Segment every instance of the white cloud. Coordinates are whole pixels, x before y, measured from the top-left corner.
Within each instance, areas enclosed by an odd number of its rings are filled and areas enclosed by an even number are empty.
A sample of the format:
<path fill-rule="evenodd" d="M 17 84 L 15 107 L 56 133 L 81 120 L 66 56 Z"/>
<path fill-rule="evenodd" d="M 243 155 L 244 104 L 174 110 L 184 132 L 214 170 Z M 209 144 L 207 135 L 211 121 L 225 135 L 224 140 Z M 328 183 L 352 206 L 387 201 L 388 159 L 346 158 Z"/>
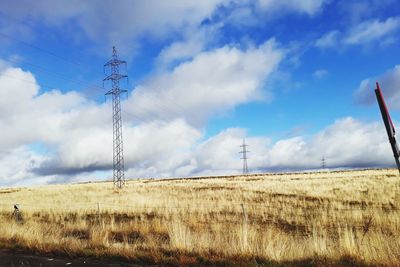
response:
<path fill-rule="evenodd" d="M 337 120 L 333 125 L 326 128 L 314 136 L 312 141 L 307 143 L 307 148 L 310 159 L 318 160 L 324 155 L 330 167 L 347 166 L 351 167 L 354 166 L 393 166 L 394 162 L 389 144 L 387 140 L 385 129 L 381 122 L 363 123 L 350 117 Z M 315 163 L 316 168 L 319 163 Z"/>
<path fill-rule="evenodd" d="M 179 63 L 179 61 L 190 60 L 201 52 L 205 50 L 207 45 L 213 42 L 214 37 L 219 33 L 220 24 L 215 25 L 199 27 L 200 28 L 191 28 L 184 31 L 182 40 L 178 40 L 170 44 L 162 49 L 158 56 L 157 60 L 157 64 L 159 68 L 168 67 L 169 64 Z"/>
<path fill-rule="evenodd" d="M 210 170 L 214 170 L 218 171 L 223 170 L 233 170 L 238 169 L 239 145 L 241 144 L 241 140 L 245 135 L 245 131 L 242 129 L 228 129 L 221 132 L 215 136 L 206 140 L 197 147 L 195 153 L 196 155 L 197 171 Z"/>
<path fill-rule="evenodd" d="M 38 166 L 46 160 L 46 157 L 38 154 L 33 151 L 27 146 L 22 146 L 16 148 L 5 150 L 2 152 L 0 152 L 0 186 L 9 186 L 14 185 L 23 184 L 28 180 L 37 178 L 36 175 L 31 172 L 31 170 Z M 43 183 L 50 182 L 54 177 L 50 176 L 48 177 L 43 177 Z"/>
<path fill-rule="evenodd" d="M 189 61 L 184 62 L 176 67 L 170 72 L 163 73 L 151 78 L 147 83 L 134 89 L 133 96 L 126 104 L 128 112 L 137 116 L 161 117 L 163 119 L 169 119 L 175 117 L 182 117 L 194 125 L 201 126 L 210 116 L 233 108 L 238 105 L 264 97 L 268 98 L 269 90 L 262 90 L 265 81 L 268 77 L 278 66 L 284 55 L 284 51 L 278 47 L 274 40 L 270 40 L 257 47 L 250 47 L 245 50 L 241 50 L 235 47 L 225 46 L 215 50 L 201 53 Z"/>
<path fill-rule="evenodd" d="M 315 45 L 320 48 L 331 48 L 335 47 L 339 44 L 339 40 L 340 32 L 336 30 L 332 31 L 331 31 L 325 34 L 321 37 L 315 42 Z"/>
<path fill-rule="evenodd" d="M 344 46 L 359 45 L 364 45 L 373 43 L 377 42 L 379 45 L 384 46 L 394 44 L 396 41 L 395 37 L 395 33 L 399 31 L 400 27 L 400 17 L 390 17 L 385 20 L 381 21 L 377 19 L 360 22 L 352 26 L 343 33 L 337 30 L 331 31 L 323 35 L 315 41 L 315 46 L 321 48 L 327 48 L 338 49 Z"/>
<path fill-rule="evenodd" d="M 351 45 L 367 43 L 380 39 L 394 33 L 400 29 L 400 17 L 390 17 L 384 21 L 380 21 L 376 19 L 374 20 L 365 21 L 361 23 L 356 25 L 349 30 L 343 41 L 346 44 L 351 44 Z"/>
<path fill-rule="evenodd" d="M 179 167 L 187 162 L 192 146 L 201 138 L 202 133 L 189 125 L 184 121 L 180 119 L 178 119 L 167 122 L 154 121 L 133 126 L 127 126 L 123 128 L 125 166 L 127 170 L 132 169 L 137 172 L 145 174 L 144 170 L 155 170 L 160 174 L 167 173 L 172 176 Z M 73 136 L 69 136 L 63 141 L 59 143 L 56 155 L 35 170 L 40 175 L 56 174 L 69 175 L 76 175 L 80 173 L 107 170 L 112 169 L 112 164 L 110 155 L 112 155 L 112 140 L 111 123 L 107 123 L 109 127 L 91 131 L 89 135 L 82 132 L 75 133 Z M 131 170 L 127 175 L 135 173 Z"/>
<path fill-rule="evenodd" d="M 178 168 L 187 161 L 194 146 L 200 139 L 203 136 L 201 131 L 189 125 L 183 119 L 176 119 L 168 122 L 161 122 L 157 121 L 127 128 L 125 130 L 127 148 L 126 153 L 127 162 L 128 167 L 132 167 L 136 168 L 140 167 L 147 168 L 151 167 L 155 168 L 160 172 L 165 172 L 174 173 L 174 170 Z"/>
<path fill-rule="evenodd" d="M 12 148 L 21 144 L 28 144 L 39 139 L 45 138 L 49 141 L 58 141 L 62 133 L 62 128 L 67 121 L 68 111 L 76 108 L 84 102 L 87 102 L 81 96 L 74 92 L 63 94 L 56 90 L 50 91 L 43 94 L 39 94 L 39 87 L 31 73 L 25 72 L 18 68 L 9 68 L 0 73 L 0 85 L 2 89 L 0 91 L 0 123 L 2 130 L 0 144 L 0 149 L 5 149 Z"/>
<path fill-rule="evenodd" d="M 376 87 L 375 82 L 378 81 L 381 87 L 382 92 L 389 107 L 400 109 L 400 90 L 399 92 L 400 84 L 400 65 L 396 65 L 393 69 L 387 71 L 383 74 L 378 77 L 374 78 L 368 78 L 363 80 L 354 95 L 356 102 L 364 104 L 369 104 L 376 103 L 376 99 L 375 97 L 374 90 Z"/>

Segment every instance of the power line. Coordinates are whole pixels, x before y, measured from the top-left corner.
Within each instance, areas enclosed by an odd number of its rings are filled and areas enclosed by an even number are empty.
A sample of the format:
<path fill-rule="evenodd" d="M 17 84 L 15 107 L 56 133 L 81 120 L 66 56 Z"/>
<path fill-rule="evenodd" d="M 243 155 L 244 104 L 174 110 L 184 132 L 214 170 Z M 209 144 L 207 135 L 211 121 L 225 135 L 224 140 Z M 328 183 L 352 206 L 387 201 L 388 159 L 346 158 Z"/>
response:
<path fill-rule="evenodd" d="M 35 82 L 34 82 L 27 80 L 16 77 L 15 76 L 4 73 L 1 73 L 1 76 L 3 76 L 17 80 L 21 82 L 30 84 L 38 86 L 39 85 Z M 55 88 L 49 85 L 43 84 L 42 84 L 39 86 L 50 90 L 53 89 Z"/>
<path fill-rule="evenodd" d="M 178 116 L 183 117 L 185 113 L 189 118 L 194 118 L 198 116 L 198 114 L 183 107 L 175 101 L 171 100 L 177 97 L 176 93 L 171 95 L 171 99 L 165 98 L 161 101 L 158 97 L 151 97 L 145 94 L 140 96 L 142 98 L 146 98 L 156 103 L 158 109 L 163 108 L 163 112 L 159 113 L 150 108 L 143 109 L 145 114 L 149 114 L 155 117 L 161 118 L 160 114 L 174 114 L 171 116 L 178 117 Z M 83 68 L 86 70 L 91 67 L 78 61 L 73 60 L 73 61 L 41 47 L 34 45 L 5 33 L 0 32 L 0 37 L 9 39 L 13 41 L 18 42 L 26 46 L 37 50 L 41 52 L 49 55 L 63 61 Z M 25 22 L 15 18 L 9 16 L 0 11 L 0 16 L 10 21 L 16 22 L 18 24 L 23 24 L 27 26 L 27 27 L 31 27 L 31 25 Z M 54 73 L 55 75 L 60 76 L 65 80 L 72 81 L 73 83 L 80 84 L 85 83 L 84 81 L 74 80 L 68 78 L 55 72 L 46 70 L 46 72 Z M 97 85 L 90 84 L 91 88 L 102 88 Z M 181 110 L 181 112 L 176 110 L 177 108 Z M 38 68 L 44 69 L 42 66 Z"/>
<path fill-rule="evenodd" d="M 46 89 L 52 90 L 56 88 L 56 86 L 51 86 L 53 85 L 41 83 L 39 84 L 36 82 L 20 78 L 3 72 L 2 74 L 1 72 L 1 76 L 7 77 L 18 81 L 24 83 L 39 86 Z M 145 109 L 141 109 L 143 110 L 139 110 L 139 112 L 144 114 L 148 114 L 152 117 L 158 121 L 166 123 L 169 121 L 162 117 L 161 118 L 160 114 L 169 112 L 164 109 L 163 112 L 158 113 Z M 148 119 L 144 119 L 144 118 L 122 109 L 121 111 L 130 117 L 132 117 L 138 121 L 138 122 L 147 123 L 152 121 L 151 117 Z M 100 88 L 104 88 L 94 85 L 92 85 L 96 87 L 96 89 Z"/>
<path fill-rule="evenodd" d="M 154 102 L 157 102 L 157 108 L 163 107 L 169 112 L 156 113 L 158 112 L 151 112 L 152 108 L 147 108 L 145 113 L 159 114 L 155 117 L 160 117 L 159 113 L 160 114 L 174 113 L 176 116 L 179 115 L 179 111 L 175 112 L 176 108 L 180 109 L 190 117 L 192 118 L 197 116 L 197 114 L 184 108 L 179 104 L 177 102 L 170 99 L 164 98 L 162 102 L 158 97 L 150 97 L 146 95 L 141 95 L 141 98 L 147 98 Z M 18 42 L 26 46 L 37 50 L 69 63 L 83 68 L 86 70 L 91 67 L 86 64 L 74 60 L 72 61 L 64 57 L 57 55 L 57 54 L 40 47 L 36 45 L 33 45 L 10 35 L 5 33 L 0 33 L 0 37 L 7 38 L 14 41 Z M 7 19 L 15 22 L 19 24 L 23 24 L 28 27 L 32 27 L 25 22 L 15 18 L 9 16 L 0 11 L 0 15 Z M 171 95 L 171 98 L 173 99 L 177 97 L 176 93 Z M 99 86 L 96 85 L 92 87 L 98 88 Z M 169 104 L 165 104 L 165 102 L 170 102 Z M 173 107 L 173 109 L 170 108 Z"/>
<path fill-rule="evenodd" d="M 70 79 L 63 75 L 56 72 L 50 71 L 38 65 L 30 63 L 24 63 L 40 69 L 46 72 L 53 74 L 54 76 L 58 76 L 62 79 L 78 85 L 87 86 L 91 88 L 99 89 L 103 90 L 104 88 L 97 85 L 88 83 L 82 80 L 78 80 Z M 3 72 L 1 75 L 25 83 L 40 86 L 41 88 L 45 88 L 51 90 L 55 89 L 57 87 L 48 84 L 40 83 L 35 82 L 17 77 Z M 159 115 L 167 113 L 166 109 L 163 110 L 163 112 L 157 113 L 153 111 L 146 109 L 139 109 L 138 111 L 139 113 L 148 114 L 160 121 L 167 122 L 167 121 Z M 137 121 L 142 122 L 148 122 L 151 120 L 145 120 L 141 117 L 125 110 L 121 111 L 125 113 L 131 117 L 134 117 Z M 6 59 L 7 62 L 16 64 L 20 63 L 19 61 L 10 59 Z M 151 101 L 155 99 L 152 99 L 147 96 L 143 96 Z"/>
<path fill-rule="evenodd" d="M 50 70 L 39 65 L 28 62 L 25 60 L 24 64 L 31 66 L 40 70 L 40 72 L 44 72 L 52 75 L 75 84 L 83 86 L 87 86 L 91 88 L 99 89 L 103 90 L 104 88 L 95 84 L 88 83 L 80 79 L 71 79 L 62 74 Z M 38 83 L 7 74 L 3 72 L 1 75 L 26 83 L 41 86 L 39 87 L 45 88 L 51 90 L 57 87 L 56 86 L 52 86 L 48 84 Z M 164 109 L 163 112 L 157 113 L 149 109 L 139 109 L 138 111 L 139 113 L 148 114 L 157 119 L 161 121 L 166 122 L 166 120 L 161 117 L 160 114 L 165 114 L 169 112 Z M 147 122 L 150 120 L 144 120 L 140 117 L 124 110 L 121 110 L 125 113 L 132 117 L 141 122 Z M 3 59 L 11 64 L 21 64 L 20 60 L 10 59 Z M 141 97 L 148 99 L 151 101 L 156 100 L 151 98 L 146 95 L 142 95 Z M 161 105 L 156 105 L 159 107 L 166 107 L 164 103 L 164 105 L 160 102 Z"/>
<path fill-rule="evenodd" d="M 89 66 L 93 71 L 97 72 L 97 74 L 101 74 L 102 73 L 96 70 L 92 67 L 75 60 L 70 59 L 59 55 L 46 49 L 40 47 L 29 43 L 20 39 L 3 32 L 0 32 L 0 37 L 9 39 L 10 40 L 17 42 L 23 45 L 34 49 L 58 59 L 76 66 L 78 66 L 87 70 Z M 0 16 L 4 19 L 8 20 L 8 23 L 12 22 L 15 24 L 24 25 L 28 28 L 32 28 L 34 21 L 25 19 L 23 20 L 13 17 L 1 11 L 0 12 Z"/>
<path fill-rule="evenodd" d="M 141 99 L 142 98 L 148 99 L 153 102 L 156 102 L 158 109 L 163 108 L 163 112 L 159 113 L 155 112 L 152 108 L 148 108 L 139 110 L 139 112 L 150 115 L 154 117 L 161 118 L 160 114 L 164 114 L 173 113 L 175 117 L 180 116 L 179 112 L 175 112 L 176 108 L 180 109 L 186 113 L 190 113 L 190 117 L 194 117 L 195 115 L 194 113 L 186 110 L 181 106 L 177 102 L 165 99 L 162 101 L 155 97 L 151 97 L 145 94 L 141 95 Z M 69 81 L 78 85 L 87 85 L 91 88 L 100 89 L 104 89 L 97 85 L 88 83 L 82 80 L 71 79 L 61 74 L 47 69 L 41 66 L 35 64 L 29 63 L 24 63 L 37 68 L 45 72 L 50 73 L 64 80 Z M 87 68 L 80 63 L 73 62 L 66 59 L 46 50 L 17 39 L 8 35 L 0 33 L 0 37 L 2 36 L 22 43 L 27 46 L 31 47 L 58 58 L 76 65 L 78 65 Z M 16 63 L 20 63 L 14 60 L 8 59 L 5 61 Z M 50 89 L 55 89 L 50 86 L 46 86 Z M 166 104 L 165 101 L 171 102 Z M 169 107 L 174 107 L 174 110 Z"/>
<path fill-rule="evenodd" d="M 145 114 L 150 114 L 158 118 L 161 118 L 161 116 L 166 117 L 165 114 L 171 114 L 175 117 L 182 117 L 195 118 L 199 117 L 198 113 L 189 109 L 184 107 L 176 101 L 172 100 L 178 97 L 177 92 L 172 91 L 169 98 L 165 96 L 162 100 L 156 96 L 152 97 L 147 95 L 141 95 L 141 98 L 145 97 L 156 103 L 157 109 L 163 108 L 163 112 L 151 111 L 154 110 L 150 107 L 143 109 Z M 90 69 L 98 74 L 101 74 L 91 66 L 76 60 L 71 60 L 63 56 L 57 54 L 39 46 L 32 44 L 10 35 L 9 33 L 0 32 L 0 37 L 9 39 L 13 41 L 18 42 L 25 46 L 35 49 L 41 52 L 68 63 L 85 69 L 86 70 Z M 35 22 L 34 20 L 22 20 L 19 18 L 14 17 L 4 12 L 0 11 L 0 16 L 4 19 L 8 20 L 8 23 L 12 23 L 26 26 L 31 29 Z M 99 86 L 95 85 L 90 86 L 94 88 L 99 88 Z M 82 83 L 79 80 L 78 83 Z M 77 83 L 76 79 L 74 82 Z"/>
<path fill-rule="evenodd" d="M 22 62 L 18 60 L 7 58 L 9 59 L 2 59 L 5 61 L 10 63 L 11 64 L 21 64 L 30 66 L 37 69 L 40 72 L 49 74 L 53 76 L 77 85 L 99 89 L 103 90 L 103 87 L 100 86 L 95 84 L 89 83 L 81 79 L 72 79 L 63 74 L 60 73 L 41 66 L 37 64 L 34 64 L 30 62 L 25 60 Z"/>
<path fill-rule="evenodd" d="M 60 60 L 67 62 L 67 63 L 87 69 L 87 66 L 79 62 L 69 60 L 69 59 L 62 57 L 54 53 L 47 50 L 43 49 L 38 46 L 31 44 L 16 38 L 4 33 L 0 32 L 0 37 L 6 38 L 20 43 L 26 46 L 37 50 L 47 54 Z M 101 72 L 97 73 L 100 74 L 100 73 Z"/>

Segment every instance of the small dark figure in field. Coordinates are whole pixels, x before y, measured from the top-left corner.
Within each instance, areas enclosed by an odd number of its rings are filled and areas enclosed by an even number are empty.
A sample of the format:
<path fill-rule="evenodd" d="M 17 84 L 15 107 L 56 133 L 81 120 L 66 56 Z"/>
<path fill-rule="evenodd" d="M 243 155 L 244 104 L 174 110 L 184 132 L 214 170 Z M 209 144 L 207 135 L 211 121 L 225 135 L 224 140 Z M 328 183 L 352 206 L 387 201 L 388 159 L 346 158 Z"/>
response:
<path fill-rule="evenodd" d="M 22 222 L 22 216 L 18 207 L 18 204 L 15 204 L 14 206 L 14 210 L 12 214 L 12 215 L 15 219 L 16 222 Z"/>

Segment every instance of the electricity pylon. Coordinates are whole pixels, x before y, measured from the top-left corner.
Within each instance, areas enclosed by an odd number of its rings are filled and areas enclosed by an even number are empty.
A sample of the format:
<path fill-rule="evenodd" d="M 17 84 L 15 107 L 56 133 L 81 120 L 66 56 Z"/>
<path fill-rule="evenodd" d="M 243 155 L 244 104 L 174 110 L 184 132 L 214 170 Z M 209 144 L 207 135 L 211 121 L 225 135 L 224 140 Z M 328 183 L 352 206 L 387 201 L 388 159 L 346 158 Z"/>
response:
<path fill-rule="evenodd" d="M 127 90 L 121 90 L 119 86 L 119 81 L 122 79 L 127 78 L 127 75 L 121 74 L 119 72 L 119 66 L 126 63 L 126 61 L 119 60 L 117 56 L 117 51 L 114 45 L 112 58 L 105 64 L 104 63 L 104 68 L 110 68 L 110 73 L 107 77 L 103 79 L 103 83 L 106 81 L 111 81 L 112 87 L 105 95 L 112 95 L 113 123 L 113 183 L 117 188 L 121 188 L 125 185 L 124 166 L 123 146 L 122 129 L 121 105 L 120 98 L 121 93 L 127 92 Z"/>
<path fill-rule="evenodd" d="M 243 149 L 238 153 L 242 154 L 242 158 L 240 159 L 243 159 L 243 174 L 248 174 L 249 170 L 248 169 L 247 158 L 248 160 L 247 155 L 248 154 L 246 153 L 251 152 L 247 150 L 247 146 L 245 142 L 245 139 L 243 139 L 243 144 L 239 146 Z"/>

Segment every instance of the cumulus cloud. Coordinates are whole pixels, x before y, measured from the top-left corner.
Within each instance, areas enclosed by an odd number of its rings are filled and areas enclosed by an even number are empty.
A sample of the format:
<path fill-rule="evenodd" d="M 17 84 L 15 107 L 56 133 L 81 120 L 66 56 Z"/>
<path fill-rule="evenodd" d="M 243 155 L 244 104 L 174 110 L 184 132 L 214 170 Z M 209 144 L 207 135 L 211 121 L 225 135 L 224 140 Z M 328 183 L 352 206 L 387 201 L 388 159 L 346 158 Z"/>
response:
<path fill-rule="evenodd" d="M 313 139 L 307 146 L 309 155 L 314 155 L 314 159 L 321 158 L 321 154 L 326 158 L 330 167 L 340 167 L 338 166 L 355 167 L 386 166 L 394 166 L 394 163 L 389 143 L 388 144 L 386 133 L 383 126 L 380 122 L 364 123 L 353 118 L 349 117 L 338 120 L 333 124 L 315 135 Z M 319 166 L 316 162 L 314 166 Z"/>
<path fill-rule="evenodd" d="M 374 91 L 376 87 L 375 83 L 377 80 L 380 84 L 382 92 L 389 107 L 396 108 L 396 109 L 400 108 L 400 89 L 400 65 L 396 65 L 393 69 L 387 71 L 383 74 L 377 77 L 364 79 L 355 93 L 354 98 L 357 103 L 366 104 L 372 104 L 376 102 Z"/>
<path fill-rule="evenodd" d="M 140 86 L 134 89 L 132 97 L 126 104 L 126 110 L 130 113 L 140 117 L 153 116 L 160 117 L 165 120 L 176 117 L 182 117 L 192 125 L 201 126 L 212 115 L 229 110 L 238 105 L 255 100 L 269 97 L 270 90 L 263 90 L 264 82 L 268 77 L 278 66 L 284 56 L 284 51 L 280 49 L 274 40 L 269 40 L 257 47 L 250 47 L 244 50 L 235 47 L 227 46 L 210 51 L 200 53 L 196 57 L 177 66 L 172 71 L 159 74 Z"/>
<path fill-rule="evenodd" d="M 28 144 L 39 139 L 46 139 L 50 142 L 59 140 L 62 133 L 63 127 L 68 121 L 68 117 L 69 111 L 76 108 L 87 101 L 78 94 L 74 92 L 63 94 L 56 90 L 50 91 L 39 95 L 39 88 L 33 75 L 18 68 L 9 68 L 0 73 L 0 85 L 2 89 L 0 92 L 0 123 L 2 130 L 0 144 L 0 149 L 5 149 L 12 148 L 21 144 Z"/>
<path fill-rule="evenodd" d="M 166 172 L 173 173 L 175 169 L 179 168 L 190 156 L 190 152 L 194 145 L 199 141 L 202 136 L 202 131 L 191 126 L 182 119 L 176 119 L 166 122 L 155 121 L 132 127 L 126 128 L 125 135 L 127 136 L 126 141 L 127 148 L 126 153 L 127 163 L 127 167 L 140 168 L 140 167 L 147 168 L 152 167 L 161 172 Z"/>
<path fill-rule="evenodd" d="M 166 172 L 170 174 L 187 160 L 188 154 L 192 146 L 198 141 L 201 136 L 201 132 L 190 126 L 181 119 L 166 122 L 154 121 L 133 126 L 124 127 L 124 132 L 125 140 L 124 147 L 125 165 L 126 169 L 146 169 L 151 168 L 156 170 L 160 173 Z M 112 169 L 112 164 L 110 156 L 112 153 L 112 143 L 111 128 L 108 129 L 104 128 L 98 131 L 92 131 L 89 135 L 82 132 L 68 138 L 59 144 L 56 155 L 39 166 L 32 170 L 39 175 L 48 175 L 53 174 L 75 176 L 81 173 L 108 170 Z"/>

